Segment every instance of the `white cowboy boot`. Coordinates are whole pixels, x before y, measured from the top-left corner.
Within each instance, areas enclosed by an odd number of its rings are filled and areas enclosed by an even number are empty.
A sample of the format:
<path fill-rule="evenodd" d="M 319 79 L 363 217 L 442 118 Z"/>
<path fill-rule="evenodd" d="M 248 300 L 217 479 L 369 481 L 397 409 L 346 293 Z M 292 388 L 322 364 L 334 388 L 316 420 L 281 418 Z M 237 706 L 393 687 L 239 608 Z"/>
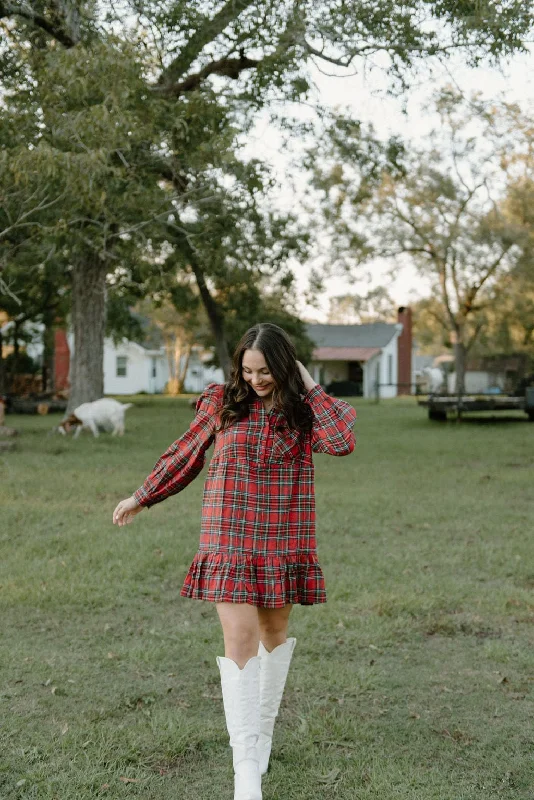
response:
<path fill-rule="evenodd" d="M 261 779 L 257 746 L 260 729 L 260 658 L 256 656 L 250 658 L 242 670 L 233 660 L 225 657 L 217 657 L 217 663 L 220 671 L 223 699 L 227 728 L 230 738 L 230 744 L 233 749 L 233 761 L 235 785 L 234 800 L 262 800 Z"/>
<path fill-rule="evenodd" d="M 260 734 L 258 744 L 260 771 L 261 775 L 265 774 L 268 769 L 275 720 L 279 709 L 293 652 L 296 642 L 296 638 L 289 638 L 286 642 L 274 648 L 272 652 L 268 652 L 260 640 L 259 653 L 261 660 L 260 683 Z"/>

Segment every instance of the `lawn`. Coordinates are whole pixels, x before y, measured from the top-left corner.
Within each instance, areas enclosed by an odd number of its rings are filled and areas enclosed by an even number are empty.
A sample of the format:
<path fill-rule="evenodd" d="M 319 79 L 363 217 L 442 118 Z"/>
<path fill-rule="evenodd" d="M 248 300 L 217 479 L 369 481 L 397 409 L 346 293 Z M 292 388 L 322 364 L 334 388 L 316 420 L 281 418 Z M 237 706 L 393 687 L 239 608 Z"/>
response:
<path fill-rule="evenodd" d="M 409 400 L 376 404 L 360 401 L 357 450 L 347 458 L 316 457 L 319 557 L 325 573 L 329 602 L 322 606 L 294 608 L 289 630 L 298 640 L 275 736 L 271 770 L 264 780 L 264 800 L 368 800 L 531 800 L 534 796 L 534 550 L 532 536 L 534 453 L 534 425 L 526 423 L 429 423 L 424 412 Z M 7 417 L 21 432 L 17 451 L 0 454 L 0 615 L 0 797 L 75 800 L 98 797 L 155 800 L 232 800 L 232 771 L 215 656 L 223 653 L 221 631 L 212 605 L 179 597 L 181 583 L 198 545 L 202 475 L 181 494 L 144 513 L 124 529 L 111 526 L 111 514 L 116 502 L 136 489 L 166 446 L 185 430 L 193 414 L 184 399 L 138 397 L 128 415 L 124 439 L 84 434 L 76 441 L 46 434 L 57 417 Z"/>

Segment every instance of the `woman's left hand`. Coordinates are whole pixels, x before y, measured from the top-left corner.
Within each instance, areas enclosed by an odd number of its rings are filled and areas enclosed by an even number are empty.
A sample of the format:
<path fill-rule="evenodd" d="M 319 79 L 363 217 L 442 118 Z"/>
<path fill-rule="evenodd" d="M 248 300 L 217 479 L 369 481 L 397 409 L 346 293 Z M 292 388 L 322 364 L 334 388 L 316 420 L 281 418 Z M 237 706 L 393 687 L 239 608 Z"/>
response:
<path fill-rule="evenodd" d="M 136 515 L 143 511 L 144 507 L 138 504 L 133 496 L 119 502 L 113 513 L 113 523 L 122 526 L 131 523 Z"/>
<path fill-rule="evenodd" d="M 303 381 L 305 387 L 307 391 L 311 390 L 315 386 L 317 385 L 306 368 L 301 362 L 297 360 L 296 363 Z"/>

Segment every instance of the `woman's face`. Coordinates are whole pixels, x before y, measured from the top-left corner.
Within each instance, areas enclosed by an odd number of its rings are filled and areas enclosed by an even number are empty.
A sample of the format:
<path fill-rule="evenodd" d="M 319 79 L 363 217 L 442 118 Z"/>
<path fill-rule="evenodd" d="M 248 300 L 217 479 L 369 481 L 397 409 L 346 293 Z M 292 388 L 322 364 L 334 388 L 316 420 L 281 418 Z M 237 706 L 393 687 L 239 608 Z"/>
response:
<path fill-rule="evenodd" d="M 242 364 L 242 374 L 245 381 L 250 384 L 259 397 L 263 399 L 270 397 L 275 387 L 275 383 L 273 378 L 266 363 L 263 354 L 258 350 L 248 349 L 243 353 Z"/>

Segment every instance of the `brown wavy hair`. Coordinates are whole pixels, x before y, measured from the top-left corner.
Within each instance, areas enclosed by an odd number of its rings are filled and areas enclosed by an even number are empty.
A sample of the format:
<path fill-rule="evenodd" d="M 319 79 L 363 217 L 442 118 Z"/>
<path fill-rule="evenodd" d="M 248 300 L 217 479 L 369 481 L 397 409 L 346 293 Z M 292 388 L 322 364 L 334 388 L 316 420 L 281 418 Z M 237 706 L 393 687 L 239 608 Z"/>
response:
<path fill-rule="evenodd" d="M 257 396 L 251 386 L 244 380 L 242 372 L 242 360 L 245 351 L 251 349 L 261 351 L 274 381 L 273 404 L 284 416 L 289 427 L 304 432 L 312 431 L 313 413 L 309 405 L 302 400 L 301 396 L 307 393 L 296 362 L 297 358 L 295 348 L 287 333 L 277 325 L 270 323 L 258 323 L 252 327 L 243 335 L 234 352 L 231 378 L 225 386 L 222 409 L 220 415 L 222 429 L 248 416 L 250 404 Z"/>

